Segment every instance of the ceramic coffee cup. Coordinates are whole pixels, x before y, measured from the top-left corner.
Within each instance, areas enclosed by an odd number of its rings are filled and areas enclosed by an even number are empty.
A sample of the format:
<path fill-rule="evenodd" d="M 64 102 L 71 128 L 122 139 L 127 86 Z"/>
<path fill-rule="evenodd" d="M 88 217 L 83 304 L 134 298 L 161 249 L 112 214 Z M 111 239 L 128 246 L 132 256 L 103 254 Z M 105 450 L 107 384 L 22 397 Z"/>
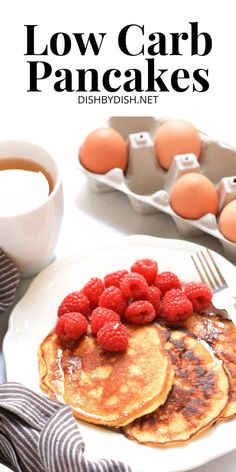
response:
<path fill-rule="evenodd" d="M 63 195 L 62 184 L 58 169 L 57 163 L 47 151 L 36 145 L 28 142 L 18 141 L 4 141 L 0 143 L 0 170 L 1 168 L 1 161 L 8 159 L 25 159 L 41 166 L 48 174 L 52 182 L 52 186 L 50 194 L 45 196 L 45 198 L 40 205 L 24 212 L 8 213 L 0 214 L 0 246 L 5 253 L 16 263 L 20 270 L 23 277 L 35 275 L 53 259 L 56 245 L 60 230 L 63 213 Z"/>

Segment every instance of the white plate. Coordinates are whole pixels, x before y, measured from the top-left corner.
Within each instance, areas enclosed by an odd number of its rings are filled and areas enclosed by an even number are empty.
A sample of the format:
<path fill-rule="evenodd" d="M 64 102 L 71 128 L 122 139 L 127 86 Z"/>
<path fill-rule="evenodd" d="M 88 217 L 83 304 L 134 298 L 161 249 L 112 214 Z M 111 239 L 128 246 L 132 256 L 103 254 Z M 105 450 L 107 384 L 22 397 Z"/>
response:
<path fill-rule="evenodd" d="M 17 381 L 38 392 L 40 391 L 39 386 L 37 358 L 37 348 L 43 338 L 55 324 L 57 307 L 62 298 L 69 292 L 80 288 L 91 276 L 99 276 L 103 277 L 106 273 L 123 268 L 129 268 L 132 262 L 139 258 L 150 257 L 158 261 L 160 271 L 171 270 L 177 273 L 183 281 L 199 280 L 189 255 L 202 247 L 185 241 L 161 239 L 145 236 L 132 236 L 92 250 L 88 255 L 70 257 L 53 263 L 36 277 L 25 295 L 14 309 L 10 318 L 9 329 L 4 341 L 4 352 L 8 381 Z M 86 455 L 88 459 L 94 460 L 108 456 L 129 463 L 135 472 L 182 472 L 198 466 L 236 449 L 235 436 L 236 419 L 216 425 L 205 434 L 188 445 L 183 447 L 162 449 L 139 445 L 127 439 L 121 434 L 81 422 L 80 427 L 86 446 Z M 236 282 L 236 268 L 220 255 L 214 254 L 229 284 Z"/>

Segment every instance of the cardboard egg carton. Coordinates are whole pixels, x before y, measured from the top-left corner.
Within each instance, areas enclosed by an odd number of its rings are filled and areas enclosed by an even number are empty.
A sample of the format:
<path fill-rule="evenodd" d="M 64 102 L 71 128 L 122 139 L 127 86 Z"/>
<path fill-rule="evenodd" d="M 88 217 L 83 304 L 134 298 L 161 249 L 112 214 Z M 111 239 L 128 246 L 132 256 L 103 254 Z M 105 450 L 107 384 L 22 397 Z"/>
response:
<path fill-rule="evenodd" d="M 216 216 L 209 213 L 196 220 L 185 219 L 176 214 L 170 206 L 169 197 L 171 189 L 175 181 L 182 175 L 188 172 L 199 172 L 207 176 L 217 188 L 219 199 L 218 215 L 224 206 L 236 197 L 236 149 L 212 139 L 201 131 L 202 149 L 199 162 L 193 154 L 183 154 L 175 157 L 170 168 L 167 172 L 160 166 L 156 157 L 153 142 L 154 135 L 161 124 L 169 119 L 167 118 L 141 117 L 112 117 L 106 122 L 108 126 L 117 130 L 129 144 L 129 155 L 128 164 L 125 174 L 120 168 L 115 168 L 104 174 L 97 174 L 89 172 L 80 164 L 80 168 L 87 176 L 91 189 L 96 192 L 108 192 L 115 189 L 127 195 L 134 210 L 140 214 L 146 214 L 164 212 L 172 217 L 180 233 L 187 237 L 196 236 L 204 232 L 218 238 L 224 249 L 226 256 L 236 261 L 236 244 L 226 240 L 219 230 Z"/>

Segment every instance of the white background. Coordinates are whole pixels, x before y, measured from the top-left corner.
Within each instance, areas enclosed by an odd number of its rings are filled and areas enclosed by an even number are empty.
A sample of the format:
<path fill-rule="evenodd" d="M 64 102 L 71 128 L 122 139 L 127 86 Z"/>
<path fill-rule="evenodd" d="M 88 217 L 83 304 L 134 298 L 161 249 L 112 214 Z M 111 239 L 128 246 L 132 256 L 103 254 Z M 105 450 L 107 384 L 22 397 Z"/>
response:
<path fill-rule="evenodd" d="M 78 148 L 86 133 L 104 123 L 109 115 L 142 115 L 167 116 L 188 119 L 199 129 L 224 142 L 236 146 L 236 122 L 235 115 L 236 95 L 235 26 L 234 1 L 200 0 L 193 2 L 186 0 L 170 1 L 166 0 L 124 1 L 98 0 L 83 2 L 79 0 L 55 1 L 9 0 L 1 3 L 0 20 L 0 139 L 19 139 L 31 141 L 47 148 L 59 162 L 64 179 L 66 210 L 63 228 L 58 247 L 59 256 L 82 250 L 84 244 L 92 244 L 95 239 L 109 238 L 115 234 L 146 233 L 164 236 L 156 226 L 155 217 L 141 217 L 133 213 L 123 196 L 114 194 L 112 203 L 104 195 L 95 201 L 88 190 L 84 178 L 74 170 Z M 78 106 L 75 93 L 54 93 L 52 80 L 44 81 L 44 93 L 26 93 L 29 83 L 29 73 L 26 55 L 26 30 L 23 24 L 38 24 L 37 37 L 39 47 L 45 46 L 53 33 L 63 31 L 69 34 L 73 32 L 107 32 L 107 37 L 104 49 L 96 59 L 92 54 L 81 59 L 75 47 L 72 53 L 64 58 L 56 58 L 50 54 L 48 60 L 54 68 L 65 67 L 73 69 L 87 67 L 98 67 L 104 70 L 109 67 L 126 68 L 144 66 L 144 58 L 134 59 L 126 58 L 119 52 L 116 38 L 121 28 L 130 23 L 144 24 L 147 35 L 155 31 L 161 31 L 165 33 L 189 31 L 189 21 L 199 21 L 199 31 L 206 31 L 211 34 L 213 42 L 212 52 L 207 57 L 191 58 L 188 53 L 180 59 L 171 57 L 157 59 L 159 65 L 173 70 L 179 67 L 189 69 L 201 67 L 209 68 L 210 90 L 205 93 L 162 93 L 157 105 L 115 105 Z M 201 472 L 235 472 L 236 455 L 233 453 L 224 458 L 201 468 Z M 209 237 L 208 245 L 217 249 L 217 243 Z M 174 225 L 170 221 L 169 230 L 175 235 Z M 76 205 L 71 205 L 71 194 Z M 70 225 L 73 217 L 75 225 Z M 6 329 L 6 319 L 2 327 Z"/>
<path fill-rule="evenodd" d="M 235 93 L 236 75 L 235 52 L 235 25 L 234 2 L 229 0 L 221 1 L 200 0 L 193 2 L 186 0 L 172 1 L 168 0 L 122 1 L 117 2 L 105 0 L 95 1 L 57 0 L 34 2 L 30 0 L 9 0 L 1 4 L 0 53 L 1 60 L 0 91 L 1 104 L 0 129 L 1 137 L 27 139 L 43 144 L 50 141 L 53 149 L 59 151 L 66 141 L 68 160 L 68 142 L 75 146 L 79 143 L 85 126 L 92 129 L 98 124 L 99 118 L 111 115 L 166 115 L 190 120 L 200 129 L 232 145 L 236 145 L 235 128 Z M 29 83 L 29 72 L 26 55 L 26 29 L 23 24 L 38 24 L 36 39 L 38 48 L 45 46 L 54 32 L 63 31 L 69 34 L 73 32 L 107 32 L 100 55 L 96 58 L 91 54 L 83 58 L 78 53 L 75 46 L 70 55 L 60 58 L 51 55 L 47 58 L 54 68 L 66 67 L 74 69 L 93 65 L 105 69 L 109 67 L 127 68 L 145 64 L 144 58 L 129 58 L 120 53 L 116 42 L 118 33 L 122 27 L 130 23 L 144 24 L 146 35 L 159 30 L 165 33 L 189 31 L 189 21 L 199 21 L 199 31 L 207 31 L 212 35 L 213 49 L 207 57 L 191 57 L 188 53 L 179 58 L 168 56 L 157 59 L 157 64 L 173 70 L 179 67 L 189 69 L 203 66 L 209 68 L 210 90 L 204 93 L 176 92 L 162 93 L 156 105 L 123 105 L 78 106 L 75 93 L 53 93 L 53 80 L 44 81 L 44 93 L 26 93 Z"/>

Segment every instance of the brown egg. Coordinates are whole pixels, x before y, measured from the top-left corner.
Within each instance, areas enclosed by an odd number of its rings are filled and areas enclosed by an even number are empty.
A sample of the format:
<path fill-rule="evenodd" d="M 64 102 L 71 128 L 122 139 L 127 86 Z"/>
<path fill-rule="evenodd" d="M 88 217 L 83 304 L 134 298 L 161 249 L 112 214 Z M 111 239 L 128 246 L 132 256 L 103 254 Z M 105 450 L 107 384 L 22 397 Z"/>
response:
<path fill-rule="evenodd" d="M 172 162 L 173 158 L 177 155 L 187 153 L 192 153 L 196 155 L 197 159 L 199 159 L 201 150 L 201 139 L 199 134 L 195 127 L 190 123 L 186 121 L 182 120 L 170 120 L 162 124 L 157 131 L 154 139 L 154 143 L 156 155 L 159 162 L 162 167 L 166 170 L 168 170 Z"/>
<path fill-rule="evenodd" d="M 175 183 L 172 188 L 170 195 L 170 203 L 173 210 L 179 215 L 185 218 L 192 219 L 197 219 L 208 213 L 216 214 L 217 210 L 218 202 L 217 192 L 212 182 L 206 177 L 198 173 L 188 173 L 181 176 Z"/>
<path fill-rule="evenodd" d="M 124 171 L 126 169 L 128 160 L 128 148 L 122 136 L 115 130 L 111 128 L 102 128 L 100 129 L 96 129 L 87 136 L 80 150 L 80 156 L 79 156 L 81 164 L 88 170 L 95 173 L 103 174 L 114 168 L 120 168 Z"/>
<path fill-rule="evenodd" d="M 220 215 L 218 223 L 219 227 L 220 230 L 224 237 L 229 240 L 235 243 L 236 243 L 236 200 L 233 200 L 224 207 Z"/>

